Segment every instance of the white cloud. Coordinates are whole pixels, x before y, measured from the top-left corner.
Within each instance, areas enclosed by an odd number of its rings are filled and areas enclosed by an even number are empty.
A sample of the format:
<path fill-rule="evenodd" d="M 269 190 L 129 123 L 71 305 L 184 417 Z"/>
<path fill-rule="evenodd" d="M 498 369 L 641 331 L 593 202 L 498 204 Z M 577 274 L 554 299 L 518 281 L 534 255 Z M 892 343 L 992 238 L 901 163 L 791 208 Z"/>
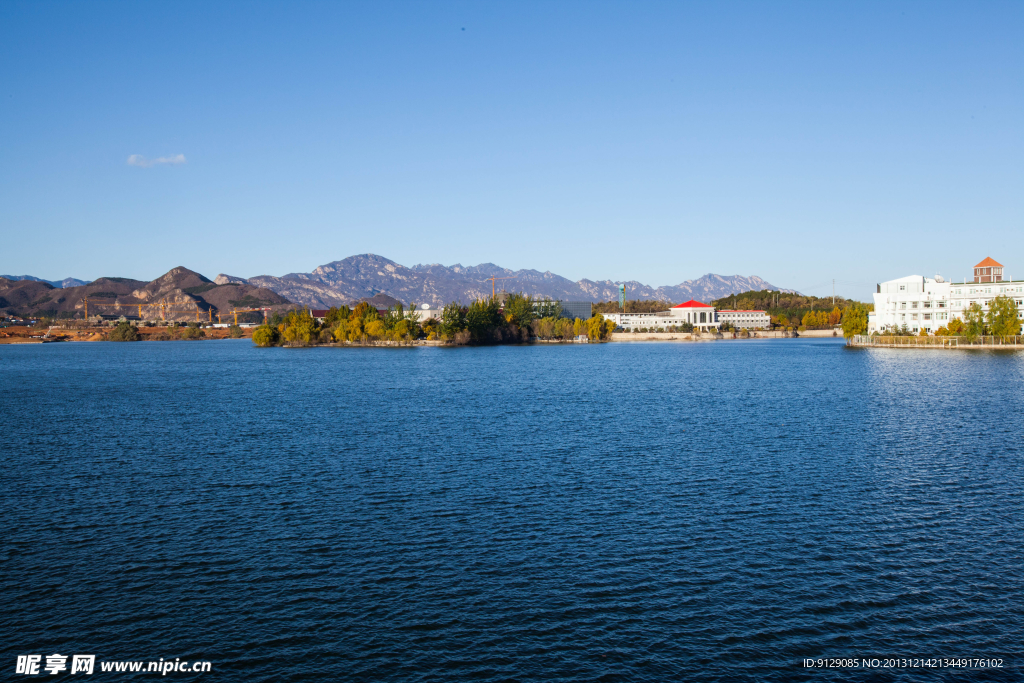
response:
<path fill-rule="evenodd" d="M 186 157 L 182 154 L 166 157 L 161 157 L 153 159 L 148 159 L 141 155 L 133 154 L 127 158 L 127 165 L 148 168 L 157 165 L 178 165 L 186 163 Z"/>

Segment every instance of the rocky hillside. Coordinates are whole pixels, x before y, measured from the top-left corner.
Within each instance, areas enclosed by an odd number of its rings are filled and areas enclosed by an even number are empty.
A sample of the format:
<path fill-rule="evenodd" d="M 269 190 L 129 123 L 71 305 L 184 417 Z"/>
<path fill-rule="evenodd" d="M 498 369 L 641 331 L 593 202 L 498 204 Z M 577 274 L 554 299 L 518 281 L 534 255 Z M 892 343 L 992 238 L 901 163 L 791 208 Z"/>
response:
<path fill-rule="evenodd" d="M 0 311 L 12 314 L 61 316 L 66 317 L 83 314 L 85 307 L 83 300 L 89 298 L 89 314 L 138 316 L 138 309 L 129 305 L 166 303 L 167 319 L 194 320 L 196 307 L 209 318 L 209 311 L 225 313 L 235 308 L 288 307 L 289 301 L 276 292 L 246 283 L 218 284 L 187 268 L 179 267 L 150 282 L 114 277 L 104 277 L 86 285 L 56 289 L 50 282 L 24 279 L 16 281 L 0 278 Z M 143 317 L 155 319 L 161 317 L 161 308 L 146 305 L 143 309 Z"/>
<path fill-rule="evenodd" d="M 222 274 L 215 279 L 219 283 L 246 283 L 272 290 L 294 302 L 317 308 L 330 308 L 384 292 L 402 301 L 440 305 L 453 301 L 467 302 L 491 293 L 490 277 L 507 278 L 496 282 L 498 290 L 521 291 L 535 296 L 570 301 L 606 301 L 618 298 L 618 283 L 609 280 L 595 281 L 585 279 L 575 282 L 553 273 L 530 270 L 512 271 L 490 263 L 473 266 L 429 264 L 406 267 L 378 255 L 364 254 L 325 264 L 308 273 L 293 273 L 280 277 L 264 275 L 246 279 Z M 672 286 L 654 288 L 636 281 L 626 282 L 627 298 L 665 300 L 679 302 L 693 298 L 705 301 L 747 291 L 779 288 L 756 276 L 726 276 L 709 274 Z"/>

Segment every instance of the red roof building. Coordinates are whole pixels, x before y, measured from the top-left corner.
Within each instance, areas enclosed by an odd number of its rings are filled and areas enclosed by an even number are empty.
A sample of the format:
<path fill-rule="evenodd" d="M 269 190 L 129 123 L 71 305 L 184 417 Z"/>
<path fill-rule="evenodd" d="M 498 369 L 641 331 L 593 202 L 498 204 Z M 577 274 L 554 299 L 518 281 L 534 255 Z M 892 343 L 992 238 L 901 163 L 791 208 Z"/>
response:
<path fill-rule="evenodd" d="M 710 305 L 692 299 L 688 301 L 674 306 L 670 310 L 672 317 L 678 317 L 679 320 L 704 328 L 704 326 L 713 326 L 717 325 L 715 318 L 714 308 Z"/>
<path fill-rule="evenodd" d="M 674 309 L 705 309 L 714 308 L 710 305 L 692 299 L 688 301 L 677 305 L 672 307 Z"/>
<path fill-rule="evenodd" d="M 983 283 L 998 282 L 1003 280 L 1003 265 L 999 263 L 990 257 L 986 257 L 985 259 L 974 267 L 974 283 Z"/>

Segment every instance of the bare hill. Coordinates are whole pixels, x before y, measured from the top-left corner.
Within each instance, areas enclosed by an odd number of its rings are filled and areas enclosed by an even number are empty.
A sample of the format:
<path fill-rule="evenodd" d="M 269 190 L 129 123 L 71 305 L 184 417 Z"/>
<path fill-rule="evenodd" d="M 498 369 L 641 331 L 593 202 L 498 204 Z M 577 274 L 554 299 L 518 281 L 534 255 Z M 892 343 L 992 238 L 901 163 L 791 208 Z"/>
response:
<path fill-rule="evenodd" d="M 289 301 L 273 291 L 245 283 L 218 284 L 187 268 L 179 267 L 150 282 L 114 277 L 100 278 L 87 285 L 58 289 L 46 282 L 26 280 L 16 281 L 0 279 L 0 310 L 21 315 L 45 315 L 67 317 L 84 314 L 84 299 L 89 298 L 89 313 L 137 315 L 139 310 L 130 305 L 165 303 L 169 319 L 186 320 L 195 319 L 196 307 L 208 316 L 210 309 L 224 313 L 236 308 L 288 307 Z M 161 317 L 161 308 L 146 305 L 143 310 L 144 317 L 153 318 Z"/>

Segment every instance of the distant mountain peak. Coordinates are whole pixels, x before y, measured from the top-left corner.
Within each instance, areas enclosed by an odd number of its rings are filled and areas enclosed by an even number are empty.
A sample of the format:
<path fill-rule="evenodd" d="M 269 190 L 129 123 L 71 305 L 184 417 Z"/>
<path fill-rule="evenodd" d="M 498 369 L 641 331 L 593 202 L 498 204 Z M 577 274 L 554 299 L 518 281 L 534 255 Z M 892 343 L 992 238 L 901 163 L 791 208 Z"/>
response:
<path fill-rule="evenodd" d="M 12 281 L 31 281 L 47 283 L 51 285 L 55 288 L 66 288 L 86 285 L 92 281 L 85 281 L 74 278 L 65 278 L 62 280 L 48 280 L 28 275 L 15 276 L 9 275 L 0 275 L 0 278 L 6 279 Z"/>
<path fill-rule="evenodd" d="M 281 277 L 262 275 L 245 280 L 250 284 L 268 288 L 292 301 L 320 309 L 343 305 L 379 294 L 386 294 L 407 304 L 411 302 L 443 305 L 451 301 L 468 302 L 479 297 L 491 296 L 492 287 L 491 277 L 506 278 L 494 281 L 494 290 L 519 291 L 540 297 L 563 300 L 606 301 L 618 298 L 618 284 L 625 284 L 628 298 L 685 301 L 692 298 L 707 301 L 746 291 L 767 289 L 784 291 L 757 276 L 727 276 L 709 273 L 673 286 L 652 287 L 636 281 L 586 280 L 572 281 L 549 271 L 542 272 L 530 269 L 511 270 L 489 262 L 467 267 L 459 263 L 447 266 L 437 263 L 416 265 L 410 268 L 379 255 L 366 253 L 352 256 L 316 267 L 311 273 L 290 273 Z"/>

